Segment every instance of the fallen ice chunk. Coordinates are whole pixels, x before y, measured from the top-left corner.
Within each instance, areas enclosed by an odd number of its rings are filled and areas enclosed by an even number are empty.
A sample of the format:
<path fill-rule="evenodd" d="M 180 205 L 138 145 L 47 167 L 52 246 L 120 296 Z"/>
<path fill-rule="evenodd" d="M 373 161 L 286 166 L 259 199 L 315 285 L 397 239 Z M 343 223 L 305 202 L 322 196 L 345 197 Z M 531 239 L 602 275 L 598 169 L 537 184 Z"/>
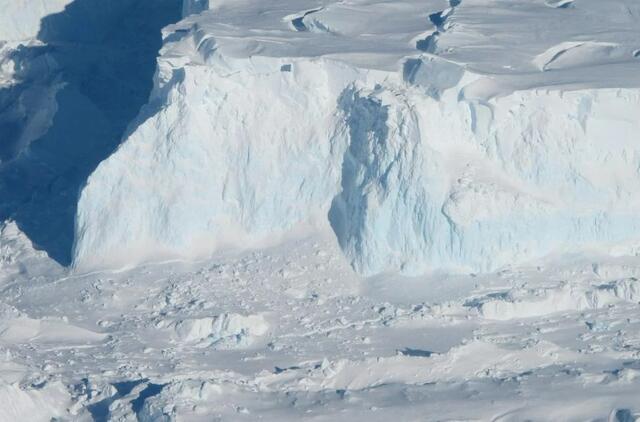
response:
<path fill-rule="evenodd" d="M 269 330 L 269 325 L 262 315 L 250 315 L 246 316 L 233 313 L 227 313 L 212 317 L 182 319 L 175 322 L 171 325 L 175 333 L 176 340 L 186 343 L 194 343 L 200 346 L 213 346 L 220 349 L 243 347 L 251 345 L 257 338 L 265 334 Z"/>

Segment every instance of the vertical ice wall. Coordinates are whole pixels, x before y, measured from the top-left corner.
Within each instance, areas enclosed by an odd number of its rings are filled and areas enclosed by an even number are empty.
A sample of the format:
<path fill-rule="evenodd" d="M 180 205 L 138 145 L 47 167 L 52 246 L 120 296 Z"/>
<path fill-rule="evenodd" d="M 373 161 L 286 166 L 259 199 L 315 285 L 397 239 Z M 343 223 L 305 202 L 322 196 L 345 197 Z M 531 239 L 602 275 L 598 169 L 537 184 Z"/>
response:
<path fill-rule="evenodd" d="M 220 75 L 216 69 L 201 67 L 173 71 L 161 97 L 153 99 L 161 106 L 145 120 L 113 156 L 101 164 L 82 192 L 77 220 L 76 262 L 105 263 L 147 259 L 162 255 L 187 257 L 209 252 L 214 248 L 229 245 L 240 246 L 268 240 L 302 222 L 309 223 L 320 215 L 326 220 L 329 199 L 337 192 L 339 183 L 339 159 L 344 149 L 344 135 L 336 124 L 335 93 L 357 74 L 339 65 L 307 62 L 291 63 L 277 61 L 263 65 L 250 74 Z"/>
<path fill-rule="evenodd" d="M 635 214 L 640 204 L 633 197 L 638 188 L 639 155 L 636 146 L 639 93 L 634 90 L 603 90 L 574 92 L 536 91 L 518 93 L 483 104 L 458 100 L 458 89 L 444 90 L 438 99 L 425 94 L 423 85 L 369 84 L 358 72 L 327 62 L 295 62 L 289 69 L 277 60 L 257 74 L 219 77 L 217 71 L 201 67 L 175 72 L 161 109 L 138 128 L 116 154 L 100 165 L 81 194 L 75 259 L 79 264 L 98 265 L 150 259 L 161 254 L 186 257 L 204 254 L 227 244 L 258 244 L 320 214 L 327 216 L 345 253 L 356 269 L 365 274 L 398 270 L 414 274 L 442 267 L 484 271 L 512 262 L 594 243 L 630 239 L 640 233 Z"/>
<path fill-rule="evenodd" d="M 426 166 L 433 164 L 422 142 L 418 116 L 407 102 L 382 89 L 370 92 L 347 89 L 341 96 L 338 103 L 348 130 L 348 145 L 342 160 L 341 191 L 333 200 L 329 215 L 329 219 L 340 244 L 356 269 L 364 273 L 369 273 L 393 269 L 403 269 L 407 263 L 408 252 L 429 254 L 431 240 L 436 236 L 433 223 L 439 214 L 435 201 L 430 198 L 431 192 L 426 188 L 429 172 Z"/>
<path fill-rule="evenodd" d="M 422 36 L 397 34 L 396 20 L 375 21 L 376 15 L 353 9 L 356 17 L 381 26 L 364 35 L 345 24 L 350 9 L 309 8 L 322 31 L 300 31 L 287 20 L 296 16 L 282 0 L 259 13 L 222 2 L 214 13 L 190 17 L 167 33 L 152 100 L 125 143 L 91 175 L 80 197 L 76 223 L 75 264 L 80 267 L 124 265 L 169 256 L 190 257 L 205 255 L 231 244 L 242 247 L 260 245 L 311 221 L 331 226 L 352 266 L 364 275 L 394 270 L 414 274 L 441 268 L 485 271 L 547 254 L 640 239 L 640 228 L 637 220 L 640 159 L 637 137 L 640 121 L 640 91 L 632 87 L 623 89 L 590 87 L 588 82 L 551 89 L 535 89 L 537 75 L 527 78 L 528 89 L 518 90 L 505 82 L 466 70 L 463 66 L 419 52 L 404 57 L 403 49 Z M 249 15 L 257 18 L 249 31 L 241 27 Z M 407 11 L 398 5 L 392 10 L 404 19 Z"/>

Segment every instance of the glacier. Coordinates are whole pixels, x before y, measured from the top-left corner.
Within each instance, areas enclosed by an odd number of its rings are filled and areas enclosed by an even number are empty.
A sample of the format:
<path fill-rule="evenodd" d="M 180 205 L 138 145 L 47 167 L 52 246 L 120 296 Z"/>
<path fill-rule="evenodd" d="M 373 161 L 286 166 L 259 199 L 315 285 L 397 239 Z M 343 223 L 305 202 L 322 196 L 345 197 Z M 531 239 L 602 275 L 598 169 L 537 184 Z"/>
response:
<path fill-rule="evenodd" d="M 503 20 L 504 33 L 482 34 L 483 0 L 421 1 L 298 2 L 274 1 L 268 5 L 247 1 L 185 2 L 182 21 L 166 28 L 151 98 L 120 147 L 91 174 L 81 193 L 77 212 L 73 257 L 76 268 L 117 267 L 166 258 L 197 258 L 223 248 L 269 244 L 304 227 L 320 230 L 331 226 L 348 261 L 362 275 L 392 272 L 419 274 L 435 270 L 484 272 L 554 253 L 625 245 L 633 252 L 640 237 L 638 188 L 640 167 L 640 77 L 634 43 L 640 35 L 632 11 L 640 14 L 640 5 L 621 0 L 606 5 L 594 0 L 580 1 L 580 8 L 557 8 L 541 2 L 520 1 L 494 4 Z M 606 11 L 610 15 L 601 25 L 619 24 L 596 42 L 598 25 L 591 25 L 592 33 L 577 32 L 581 22 L 592 22 Z M 537 20 L 526 28 L 519 24 L 520 18 Z M 483 47 L 482 37 L 490 37 L 495 45 Z M 535 38 L 527 31 L 538 28 Z"/>
<path fill-rule="evenodd" d="M 0 0 L 0 413 L 0 422 L 20 420 L 275 420 L 640 420 L 640 247 L 637 218 L 638 136 L 640 93 L 640 5 L 634 0 L 111 0 Z"/>

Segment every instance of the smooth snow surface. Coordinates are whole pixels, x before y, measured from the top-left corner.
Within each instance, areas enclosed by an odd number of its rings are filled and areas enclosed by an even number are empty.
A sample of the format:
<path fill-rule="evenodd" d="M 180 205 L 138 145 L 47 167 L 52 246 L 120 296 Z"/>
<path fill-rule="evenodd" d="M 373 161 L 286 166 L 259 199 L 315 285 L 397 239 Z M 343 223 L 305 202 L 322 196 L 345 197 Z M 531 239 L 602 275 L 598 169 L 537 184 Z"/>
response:
<path fill-rule="evenodd" d="M 226 247 L 244 248 L 273 243 L 304 227 L 332 227 L 353 268 L 365 275 L 392 272 L 419 274 L 440 269 L 483 272 L 555 253 L 640 240 L 638 189 L 640 114 L 640 76 L 637 56 L 640 7 L 635 1 L 580 0 L 579 4 L 524 0 L 412 1 L 247 1 L 185 2 L 182 22 L 167 28 L 151 101 L 118 151 L 100 164 L 83 189 L 78 206 L 74 258 L 77 268 L 121 267 L 164 258 L 199 258 Z"/>
<path fill-rule="evenodd" d="M 36 38 L 41 28 L 41 22 L 46 16 L 62 12 L 68 4 L 74 0 L 0 0 L 0 10 L 2 10 L 0 17 L 0 40 L 5 41 L 18 41 Z"/>
<path fill-rule="evenodd" d="M 0 5 L 0 222 L 11 217 L 36 246 L 64 265 L 70 265 L 74 235 L 74 223 L 79 191 L 97 165 L 114 151 L 128 126 L 148 99 L 156 66 L 155 58 L 161 46 L 161 28 L 180 19 L 181 0 L 138 1 L 134 0 L 65 0 L 1 0 Z"/>

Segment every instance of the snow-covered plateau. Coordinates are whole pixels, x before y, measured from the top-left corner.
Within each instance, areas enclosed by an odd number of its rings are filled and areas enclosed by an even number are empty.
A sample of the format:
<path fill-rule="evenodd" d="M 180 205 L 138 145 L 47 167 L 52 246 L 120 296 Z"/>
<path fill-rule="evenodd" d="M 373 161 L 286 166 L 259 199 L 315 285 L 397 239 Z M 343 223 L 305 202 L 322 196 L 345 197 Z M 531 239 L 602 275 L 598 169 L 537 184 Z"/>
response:
<path fill-rule="evenodd" d="M 196 421 L 259 420 L 370 421 L 640 421 L 640 1 L 627 0 L 0 0 L 0 421 Z"/>

